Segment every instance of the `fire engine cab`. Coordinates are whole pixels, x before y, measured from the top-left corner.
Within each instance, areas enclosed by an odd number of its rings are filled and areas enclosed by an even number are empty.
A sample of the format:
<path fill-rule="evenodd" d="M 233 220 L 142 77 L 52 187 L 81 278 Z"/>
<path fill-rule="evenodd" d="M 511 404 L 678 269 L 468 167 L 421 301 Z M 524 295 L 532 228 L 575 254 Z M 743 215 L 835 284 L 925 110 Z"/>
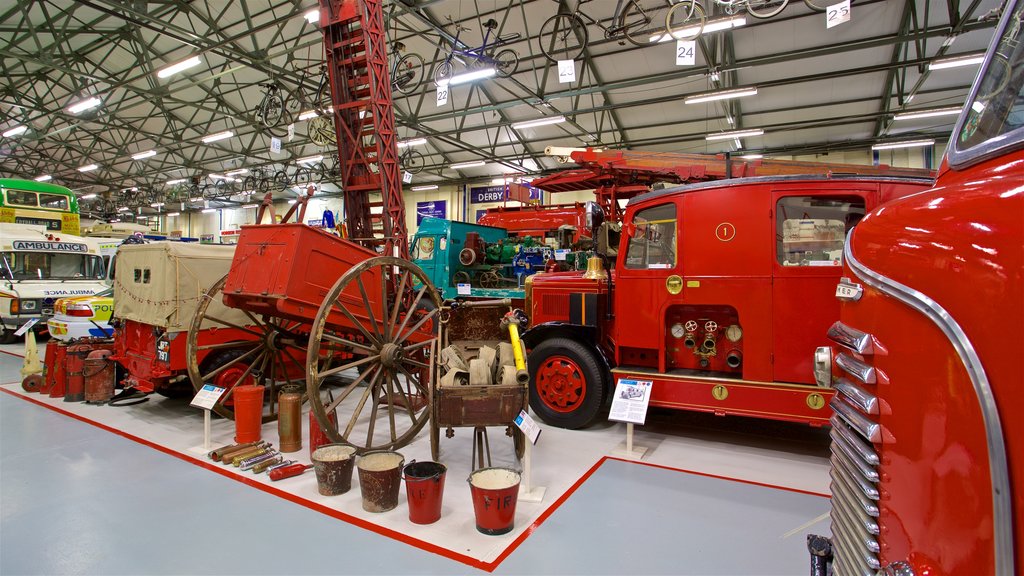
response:
<path fill-rule="evenodd" d="M 758 177 L 716 181 L 652 192 L 632 198 L 627 205 L 618 247 L 605 250 L 604 260 L 615 264 L 609 273 L 603 270 L 536 274 L 527 281 L 527 304 L 532 326 L 524 335 L 530 349 L 531 407 L 546 423 L 571 429 L 586 426 L 602 415 L 618 378 L 653 381 L 651 405 L 726 415 L 742 415 L 820 425 L 828 422 L 833 389 L 815 384 L 812 356 L 839 309 L 833 293 L 841 272 L 841 256 L 847 231 L 868 211 L 884 202 L 926 189 L 932 178 L 833 175 Z"/>

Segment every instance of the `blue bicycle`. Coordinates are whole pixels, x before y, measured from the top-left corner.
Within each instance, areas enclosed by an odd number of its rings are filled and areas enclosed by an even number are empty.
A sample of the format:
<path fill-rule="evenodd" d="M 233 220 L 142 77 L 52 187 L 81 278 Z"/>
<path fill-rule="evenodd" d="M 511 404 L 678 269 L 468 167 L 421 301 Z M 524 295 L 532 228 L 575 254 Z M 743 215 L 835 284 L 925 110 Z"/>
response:
<path fill-rule="evenodd" d="M 492 33 L 498 26 L 497 21 L 492 18 L 482 24 L 486 30 L 481 46 L 474 48 L 459 49 L 459 37 L 461 33 L 471 30 L 455 22 L 448 16 L 449 25 L 455 28 L 456 32 L 454 37 L 449 46 L 442 46 L 447 49 L 446 57 L 435 67 L 433 74 L 435 84 L 440 85 L 446 84 L 454 74 L 456 62 L 462 65 L 480 69 L 489 67 L 493 67 L 497 75 L 506 78 L 515 73 L 519 63 L 519 54 L 514 50 L 509 48 L 497 49 L 502 46 L 519 39 L 519 33 L 491 37 Z"/>

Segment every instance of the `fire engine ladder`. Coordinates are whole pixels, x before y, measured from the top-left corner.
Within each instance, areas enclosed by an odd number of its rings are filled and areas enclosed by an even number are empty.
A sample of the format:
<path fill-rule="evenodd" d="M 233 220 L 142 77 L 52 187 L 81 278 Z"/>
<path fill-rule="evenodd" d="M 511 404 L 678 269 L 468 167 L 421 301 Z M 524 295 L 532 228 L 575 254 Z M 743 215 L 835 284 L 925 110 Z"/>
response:
<path fill-rule="evenodd" d="M 384 254 L 407 257 L 408 251 L 401 176 L 399 166 L 382 4 L 383 0 L 320 0 L 320 22 L 322 26 L 331 93 L 335 132 L 337 140 L 346 225 L 350 239 L 372 249 L 384 244 Z"/>

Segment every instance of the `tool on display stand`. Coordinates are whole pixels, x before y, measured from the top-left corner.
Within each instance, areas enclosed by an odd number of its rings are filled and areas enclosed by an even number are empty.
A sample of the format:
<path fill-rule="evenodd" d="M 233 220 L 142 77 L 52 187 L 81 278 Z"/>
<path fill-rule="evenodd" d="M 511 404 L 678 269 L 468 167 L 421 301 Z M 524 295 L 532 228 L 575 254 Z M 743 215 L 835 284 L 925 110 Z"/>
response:
<path fill-rule="evenodd" d="M 299 463 L 296 463 L 274 468 L 268 472 L 269 476 L 272 481 L 278 481 L 284 479 L 289 478 L 303 474 L 307 470 L 313 467 L 312 465 L 307 465 Z"/>

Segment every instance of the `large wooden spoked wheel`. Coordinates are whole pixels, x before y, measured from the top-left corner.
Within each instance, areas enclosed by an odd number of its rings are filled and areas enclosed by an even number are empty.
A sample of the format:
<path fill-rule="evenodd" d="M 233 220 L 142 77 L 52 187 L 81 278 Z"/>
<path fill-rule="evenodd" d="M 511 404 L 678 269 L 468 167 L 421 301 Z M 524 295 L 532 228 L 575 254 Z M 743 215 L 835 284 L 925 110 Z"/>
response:
<path fill-rule="evenodd" d="M 227 275 L 210 288 L 200 302 L 188 333 L 186 348 L 188 374 L 194 390 L 198 392 L 207 383 L 226 389 L 214 407 L 214 412 L 228 419 L 234 419 L 233 387 L 244 384 L 258 384 L 265 387 L 262 422 L 266 423 L 277 419 L 279 410 L 277 397 L 281 387 L 287 384 L 301 384 L 305 374 L 304 358 L 307 326 L 297 322 L 275 318 L 260 317 L 243 310 L 244 321 L 233 321 L 224 318 L 224 309 L 213 304 L 222 300 L 222 291 Z"/>
<path fill-rule="evenodd" d="M 438 292 L 418 266 L 400 258 L 381 256 L 366 260 L 348 270 L 335 284 L 327 295 L 312 324 L 307 352 L 307 388 L 312 410 L 331 441 L 353 446 L 360 453 L 371 450 L 399 448 L 410 442 L 426 423 L 430 413 L 430 361 L 436 339 L 436 317 L 441 304 Z M 332 401 L 324 402 L 322 390 L 337 387 Z M 329 421 L 326 414 L 337 410 L 337 423 Z"/>

